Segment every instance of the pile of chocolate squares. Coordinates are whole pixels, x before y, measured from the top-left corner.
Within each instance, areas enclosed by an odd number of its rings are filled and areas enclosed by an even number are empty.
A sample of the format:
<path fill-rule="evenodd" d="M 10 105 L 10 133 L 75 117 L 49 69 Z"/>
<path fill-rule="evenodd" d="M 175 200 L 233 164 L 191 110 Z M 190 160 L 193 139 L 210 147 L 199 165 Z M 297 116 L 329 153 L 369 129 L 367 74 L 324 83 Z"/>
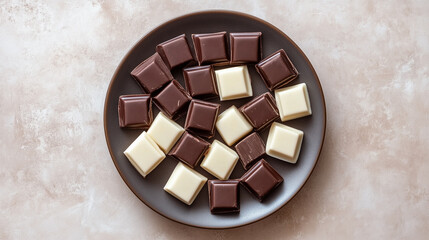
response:
<path fill-rule="evenodd" d="M 208 179 L 194 169 L 197 165 L 218 179 L 208 181 L 209 202 L 211 213 L 239 212 L 239 183 L 243 186 L 261 202 L 270 192 L 283 182 L 283 178 L 262 158 L 265 154 L 290 163 L 296 163 L 299 155 L 304 132 L 275 121 L 285 121 L 311 115 L 311 108 L 306 83 L 283 87 L 298 77 L 298 72 L 284 50 L 280 49 L 262 60 L 262 32 L 233 33 L 219 32 L 217 33 L 192 34 L 193 49 L 192 51 L 184 34 L 159 44 L 156 48 L 156 53 L 145 60 L 131 72 L 132 77 L 138 82 L 147 94 L 129 95 L 120 96 L 118 107 L 120 127 L 144 129 L 143 133 L 123 152 L 142 177 L 146 177 L 168 154 L 179 160 L 163 190 L 190 206 Z M 269 91 L 252 99 L 238 108 L 234 105 L 219 114 L 220 104 L 209 101 L 219 96 L 220 101 L 252 97 L 252 82 L 248 70 L 248 63 L 254 65 Z M 184 68 L 183 73 L 186 90 L 172 77 L 171 69 L 188 65 L 196 58 L 198 66 Z M 246 172 L 239 180 L 228 180 L 239 159 Z M 266 145 L 257 132 L 266 127 L 270 127 Z M 187 111 L 184 127 L 173 121 Z M 153 120 L 152 111 L 152 100 L 161 111 Z M 223 140 L 208 142 L 215 134 L 215 128 Z M 235 150 L 229 148 L 234 145 Z"/>

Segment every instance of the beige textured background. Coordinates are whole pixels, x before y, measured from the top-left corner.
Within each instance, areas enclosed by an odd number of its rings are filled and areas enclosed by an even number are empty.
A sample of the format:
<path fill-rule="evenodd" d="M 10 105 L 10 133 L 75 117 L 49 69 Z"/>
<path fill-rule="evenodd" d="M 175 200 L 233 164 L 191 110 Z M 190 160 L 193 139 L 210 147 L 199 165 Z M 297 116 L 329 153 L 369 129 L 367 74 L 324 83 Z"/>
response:
<path fill-rule="evenodd" d="M 423 239 L 429 235 L 429 100 L 429 1 L 387 1 L 365 0 L 344 5 L 341 1 L 218 1 L 205 5 L 198 1 L 71 1 L 4 1 L 0 2 L 0 151 L 0 239 L 305 239 Z M 196 229 L 172 222 L 155 213 L 138 200 L 122 181 L 111 160 L 105 142 L 102 121 L 104 98 L 110 78 L 121 59 L 139 38 L 162 22 L 189 12 L 213 8 L 243 11 L 269 21 L 287 33 L 303 50 L 312 62 L 321 80 L 326 97 L 328 116 L 327 136 L 320 160 L 312 176 L 301 192 L 286 206 L 265 220 L 245 227 L 224 231 Z"/>

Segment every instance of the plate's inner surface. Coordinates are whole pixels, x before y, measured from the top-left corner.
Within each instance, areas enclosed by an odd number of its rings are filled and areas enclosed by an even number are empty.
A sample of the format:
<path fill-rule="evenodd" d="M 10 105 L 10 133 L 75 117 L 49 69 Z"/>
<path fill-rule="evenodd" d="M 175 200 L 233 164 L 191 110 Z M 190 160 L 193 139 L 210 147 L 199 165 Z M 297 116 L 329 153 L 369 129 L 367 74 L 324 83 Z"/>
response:
<path fill-rule="evenodd" d="M 237 226 L 253 222 L 266 216 L 275 211 L 289 201 L 305 182 L 316 163 L 323 140 L 325 128 L 325 109 L 322 91 L 317 78 L 310 64 L 300 50 L 281 33 L 262 22 L 254 18 L 232 12 L 205 12 L 182 17 L 161 26 L 142 39 L 131 51 L 119 67 L 113 79 L 106 98 L 105 121 L 106 136 L 112 156 L 114 162 L 124 180 L 136 195 L 149 206 L 163 215 L 177 221 L 191 225 L 212 228 L 223 228 Z M 285 50 L 300 73 L 299 79 L 292 81 L 288 86 L 304 82 L 307 84 L 313 115 L 283 123 L 304 131 L 304 137 L 301 151 L 297 164 L 293 165 L 267 156 L 263 157 L 284 177 L 284 182 L 261 203 L 242 187 L 240 189 L 240 201 L 241 209 L 239 214 L 215 215 L 210 214 L 207 188 L 206 184 L 192 205 L 188 206 L 164 191 L 163 188 L 178 161 L 168 156 L 159 166 L 144 179 L 133 167 L 122 152 L 135 140 L 142 130 L 121 129 L 118 124 L 117 104 L 119 95 L 143 93 L 135 80 L 130 76 L 130 72 L 140 63 L 155 52 L 155 46 L 164 41 L 179 35 L 185 33 L 192 48 L 192 42 L 190 38 L 192 33 L 207 33 L 216 31 L 239 32 L 262 32 L 263 50 L 263 58 L 281 48 Z M 253 64 L 248 65 L 251 78 L 254 97 L 268 91 L 260 77 L 256 72 Z M 221 102 L 221 112 L 233 104 L 239 107 L 252 99 L 252 97 L 243 99 Z M 238 162 L 230 178 L 239 178 L 245 172 L 240 162 Z M 173 70 L 173 76 L 185 87 L 181 69 Z M 215 178 L 198 166 L 196 170 L 210 179 Z M 259 132 L 266 143 L 268 128 Z M 184 127 L 186 114 L 176 121 Z M 159 112 L 154 105 L 154 117 Z M 223 142 L 217 133 L 215 138 Z M 219 102 L 218 98 L 210 101 Z"/>

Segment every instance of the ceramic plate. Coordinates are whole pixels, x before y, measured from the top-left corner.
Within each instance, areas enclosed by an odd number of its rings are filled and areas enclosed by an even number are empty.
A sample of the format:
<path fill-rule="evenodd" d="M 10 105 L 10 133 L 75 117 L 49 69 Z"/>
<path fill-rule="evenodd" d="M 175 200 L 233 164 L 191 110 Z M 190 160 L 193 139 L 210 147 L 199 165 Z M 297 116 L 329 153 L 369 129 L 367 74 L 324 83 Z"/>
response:
<path fill-rule="evenodd" d="M 205 228 L 230 228 L 245 225 L 259 220 L 270 215 L 286 204 L 302 187 L 310 175 L 318 159 L 323 144 L 326 124 L 326 114 L 324 98 L 321 86 L 315 71 L 306 56 L 288 36 L 272 25 L 258 18 L 238 12 L 222 11 L 208 11 L 189 14 L 169 21 L 161 25 L 142 38 L 127 54 L 117 68 L 110 83 L 106 96 L 104 114 L 104 126 L 107 145 L 116 168 L 124 181 L 135 195 L 150 208 L 169 219 L 188 225 Z M 216 215 L 211 214 L 209 208 L 207 183 L 192 205 L 188 206 L 171 196 L 162 189 L 177 163 L 172 157 L 168 157 L 152 172 L 145 179 L 138 173 L 122 153 L 136 138 L 142 130 L 123 129 L 119 128 L 117 108 L 119 95 L 143 93 L 135 80 L 131 77 L 130 72 L 140 63 L 155 52 L 155 46 L 164 41 L 184 33 L 187 35 L 189 43 L 193 43 L 189 37 L 194 33 L 207 33 L 220 31 L 235 32 L 262 32 L 263 46 L 263 58 L 283 47 L 300 73 L 299 78 L 287 85 L 293 85 L 303 82 L 307 84 L 313 115 L 284 123 L 305 132 L 301 151 L 297 164 L 291 164 L 269 157 L 263 157 L 284 177 L 284 182 L 261 203 L 241 186 L 240 193 L 240 202 L 241 208 L 239 214 Z M 254 97 L 268 91 L 253 65 L 249 65 Z M 221 112 L 233 104 L 238 107 L 252 99 L 250 98 L 222 102 Z M 239 161 L 230 178 L 239 178 L 245 172 Z M 175 78 L 184 86 L 181 68 L 172 72 Z M 209 178 L 214 179 L 209 174 L 199 167 L 195 169 Z M 266 141 L 268 129 L 261 131 L 262 138 Z M 183 127 L 185 115 L 177 120 Z M 159 110 L 154 106 L 154 117 Z M 215 139 L 221 139 L 216 134 Z"/>

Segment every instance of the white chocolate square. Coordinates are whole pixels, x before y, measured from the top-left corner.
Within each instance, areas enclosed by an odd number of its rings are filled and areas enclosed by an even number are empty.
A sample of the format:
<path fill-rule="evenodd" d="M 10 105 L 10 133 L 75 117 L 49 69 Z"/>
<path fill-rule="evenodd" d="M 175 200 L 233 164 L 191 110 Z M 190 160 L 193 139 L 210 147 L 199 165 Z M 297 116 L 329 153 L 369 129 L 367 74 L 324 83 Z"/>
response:
<path fill-rule="evenodd" d="M 142 176 L 145 177 L 154 169 L 159 165 L 166 156 L 158 146 L 148 135 L 145 131 L 123 152 L 131 163 Z"/>
<path fill-rule="evenodd" d="M 239 66 L 222 69 L 215 71 L 217 87 L 218 87 L 220 99 L 222 101 L 248 97 L 253 95 L 250 76 L 248 70 L 247 66 Z"/>
<path fill-rule="evenodd" d="M 266 147 L 266 151 L 267 155 L 271 156 L 290 163 L 296 163 L 299 155 L 303 138 L 304 133 L 297 129 L 275 122 L 271 126 L 269 133 L 267 142 Z"/>
<path fill-rule="evenodd" d="M 173 171 L 169 179 L 164 187 L 164 190 L 188 205 L 191 205 L 200 191 L 203 187 L 207 180 L 207 178 L 194 170 L 184 165 L 183 163 L 179 162 Z"/>
<path fill-rule="evenodd" d="M 184 132 L 184 129 L 178 124 L 172 120 L 165 116 L 165 113 L 159 112 L 157 116 L 148 130 L 147 133 L 157 144 L 164 152 L 164 153 L 168 153 L 174 145 Z"/>
<path fill-rule="evenodd" d="M 245 136 L 253 130 L 253 128 L 247 120 L 239 110 L 233 105 L 229 108 L 219 115 L 216 123 L 216 127 L 219 133 L 228 146 L 230 146 Z"/>
<path fill-rule="evenodd" d="M 222 143 L 217 140 L 214 140 L 204 158 L 201 164 L 201 167 L 211 174 L 217 178 L 221 180 L 227 180 L 232 172 L 239 158 L 238 154 L 234 151 Z"/>
<path fill-rule="evenodd" d="M 308 93 L 306 83 L 302 83 L 292 86 L 275 90 L 275 95 L 276 103 L 278 107 L 281 120 L 284 121 L 290 120 L 310 115 L 312 114 L 309 96 Z"/>

